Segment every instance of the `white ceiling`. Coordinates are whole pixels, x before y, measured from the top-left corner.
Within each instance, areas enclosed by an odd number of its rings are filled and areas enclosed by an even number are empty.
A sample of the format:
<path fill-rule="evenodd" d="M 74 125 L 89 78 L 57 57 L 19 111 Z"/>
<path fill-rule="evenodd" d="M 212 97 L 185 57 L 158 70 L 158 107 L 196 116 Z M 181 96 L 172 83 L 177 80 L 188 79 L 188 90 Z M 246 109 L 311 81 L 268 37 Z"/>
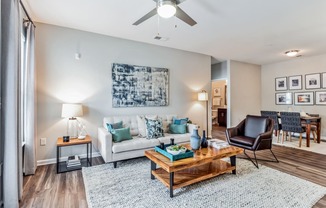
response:
<path fill-rule="evenodd" d="M 185 12 L 195 20 L 198 24 L 192 27 L 174 17 L 170 19 L 160 19 L 159 27 L 160 35 L 170 39 L 164 42 L 152 39 L 158 34 L 158 19 L 157 15 L 137 26 L 131 25 L 137 20 L 156 6 L 155 2 L 151 0 L 24 0 L 23 2 L 33 20 L 34 21 L 67 27 L 127 39 L 189 51 L 210 55 L 217 60 L 224 60 L 229 59 L 258 64 L 265 64 L 289 60 L 284 54 L 285 50 L 300 49 L 303 56 L 311 56 L 326 53 L 326 0 L 187 0 L 179 5 Z"/>

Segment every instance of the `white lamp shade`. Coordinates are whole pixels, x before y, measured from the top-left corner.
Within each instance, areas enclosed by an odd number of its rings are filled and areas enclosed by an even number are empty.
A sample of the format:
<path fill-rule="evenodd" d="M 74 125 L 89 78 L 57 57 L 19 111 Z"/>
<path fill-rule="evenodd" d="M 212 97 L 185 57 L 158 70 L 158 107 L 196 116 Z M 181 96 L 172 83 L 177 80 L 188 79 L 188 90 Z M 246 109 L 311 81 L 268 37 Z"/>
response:
<path fill-rule="evenodd" d="M 80 104 L 63 104 L 62 107 L 62 117 L 67 118 L 71 118 L 83 116 L 83 114 L 82 105 Z"/>
<path fill-rule="evenodd" d="M 207 101 L 208 99 L 208 93 L 205 91 L 201 91 L 203 92 L 199 92 L 198 95 L 198 100 L 201 101 Z"/>
<path fill-rule="evenodd" d="M 164 18 L 169 18 L 175 15 L 176 11 L 176 8 L 174 3 L 169 1 L 162 1 L 157 3 L 159 3 L 159 4 L 157 8 L 157 12 L 159 15 L 160 16 Z"/>

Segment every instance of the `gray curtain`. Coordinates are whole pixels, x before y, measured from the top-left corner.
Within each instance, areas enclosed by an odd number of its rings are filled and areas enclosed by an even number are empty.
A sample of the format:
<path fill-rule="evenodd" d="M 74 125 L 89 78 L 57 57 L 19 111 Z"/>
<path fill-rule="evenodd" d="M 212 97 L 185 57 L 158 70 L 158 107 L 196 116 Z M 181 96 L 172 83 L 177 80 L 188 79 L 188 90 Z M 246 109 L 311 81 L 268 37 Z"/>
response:
<path fill-rule="evenodd" d="M 18 0 L 2 0 L 1 3 L 1 77 L 1 98 L 2 102 L 1 133 L 1 137 L 4 141 L 4 167 L 3 171 L 4 187 L 4 191 L 3 195 L 4 199 L 4 207 L 9 208 L 15 208 L 19 206 L 18 200 L 22 197 L 22 175 L 20 166 L 21 162 L 21 145 L 18 136 L 18 114 L 17 110 L 18 104 L 18 80 L 20 64 L 19 58 L 20 56 L 20 29 L 19 6 Z"/>
<path fill-rule="evenodd" d="M 21 77 L 22 91 L 22 100 L 20 109 L 23 119 L 21 120 L 22 124 L 22 135 L 24 139 L 25 143 L 24 160 L 24 171 L 26 175 L 34 174 L 36 169 L 36 161 L 35 132 L 34 128 L 35 124 L 34 107 L 35 103 L 35 80 L 34 57 L 34 49 L 35 31 L 35 27 L 31 22 L 27 22 L 26 31 L 24 66 Z"/>

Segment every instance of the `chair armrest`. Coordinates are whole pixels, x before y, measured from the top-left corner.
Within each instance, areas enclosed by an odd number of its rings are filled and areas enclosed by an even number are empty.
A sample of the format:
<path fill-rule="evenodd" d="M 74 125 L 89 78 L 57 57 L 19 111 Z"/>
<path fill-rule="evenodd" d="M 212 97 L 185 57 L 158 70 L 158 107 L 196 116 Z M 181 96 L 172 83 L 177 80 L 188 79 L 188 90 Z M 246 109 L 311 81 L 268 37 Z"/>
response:
<path fill-rule="evenodd" d="M 99 129 L 98 127 L 98 150 L 99 150 L 101 155 L 102 155 L 104 161 L 107 162 L 111 162 L 112 160 L 112 144 L 113 146 L 112 138 L 112 134 L 105 129 L 104 127 L 100 127 Z"/>
<path fill-rule="evenodd" d="M 229 143 L 230 143 L 229 137 L 230 138 L 231 138 L 235 136 L 240 135 L 242 134 L 243 136 L 244 131 L 245 119 L 241 121 L 237 126 L 226 129 L 226 137 Z"/>

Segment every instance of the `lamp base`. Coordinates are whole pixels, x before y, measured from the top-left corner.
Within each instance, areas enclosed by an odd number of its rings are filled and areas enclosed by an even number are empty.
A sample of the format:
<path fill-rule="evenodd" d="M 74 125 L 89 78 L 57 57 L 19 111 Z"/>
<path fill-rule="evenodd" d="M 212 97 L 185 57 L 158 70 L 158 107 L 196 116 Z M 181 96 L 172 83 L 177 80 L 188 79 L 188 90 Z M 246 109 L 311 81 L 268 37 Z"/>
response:
<path fill-rule="evenodd" d="M 85 136 L 79 136 L 78 139 L 81 140 L 85 139 L 87 137 Z"/>

